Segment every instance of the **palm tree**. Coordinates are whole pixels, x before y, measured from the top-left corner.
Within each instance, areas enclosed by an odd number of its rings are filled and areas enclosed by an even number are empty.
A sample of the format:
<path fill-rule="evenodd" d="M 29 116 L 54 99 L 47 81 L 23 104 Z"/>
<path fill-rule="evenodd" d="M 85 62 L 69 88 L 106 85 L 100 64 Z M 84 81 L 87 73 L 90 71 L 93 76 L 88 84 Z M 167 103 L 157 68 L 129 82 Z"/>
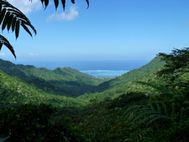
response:
<path fill-rule="evenodd" d="M 22 27 L 31 37 L 34 33 L 35 35 L 37 32 L 35 28 L 31 23 L 29 19 L 18 9 L 12 5 L 6 0 L 0 0 L 0 24 L 2 31 L 6 29 L 9 31 L 11 30 L 11 31 L 15 33 L 16 40 L 19 36 L 20 27 Z M 14 56 L 16 59 L 16 55 L 13 47 L 8 40 L 4 36 L 0 34 L 0 51 L 3 45 L 7 47 Z M 64 10 L 66 6 L 66 0 L 54 0 L 54 5 L 56 9 L 57 9 L 60 4 L 62 5 L 63 9 Z M 49 5 L 49 0 L 40 0 L 42 4 L 45 8 Z M 71 4 L 75 4 L 75 0 L 71 0 Z M 88 7 L 89 5 L 89 0 L 85 0 L 87 4 Z M 33 0 L 29 0 L 31 1 Z"/>

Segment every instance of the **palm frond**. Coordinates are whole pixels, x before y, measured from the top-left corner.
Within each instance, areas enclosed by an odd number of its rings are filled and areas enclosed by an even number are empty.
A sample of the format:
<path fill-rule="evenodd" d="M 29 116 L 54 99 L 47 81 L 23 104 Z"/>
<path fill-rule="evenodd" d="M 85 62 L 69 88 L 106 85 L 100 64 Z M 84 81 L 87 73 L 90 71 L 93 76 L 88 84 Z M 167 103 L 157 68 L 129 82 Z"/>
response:
<path fill-rule="evenodd" d="M 31 36 L 32 36 L 32 30 L 36 35 L 36 30 L 32 24 L 31 23 L 29 19 L 18 9 L 5 0 L 0 0 L 0 23 L 2 31 L 6 29 L 9 31 L 11 28 L 13 33 L 14 31 L 15 33 L 16 38 L 18 38 L 20 29 L 20 26 L 22 26 L 25 31 Z"/>
<path fill-rule="evenodd" d="M 66 0 L 54 0 L 54 5 L 56 9 L 57 9 L 60 3 L 61 3 L 61 4 L 64 10 L 66 6 Z M 49 0 L 41 0 L 42 5 L 46 6 L 44 7 L 46 8 L 49 4 Z M 85 0 L 87 4 L 87 9 L 89 6 L 89 0 Z M 75 4 L 75 0 L 70 0 L 72 4 Z"/>
<path fill-rule="evenodd" d="M 3 32 L 6 28 L 8 31 L 13 30 L 11 31 L 15 33 L 16 40 L 19 36 L 20 28 L 21 27 L 31 36 L 33 35 L 32 32 L 33 31 L 35 35 L 37 32 L 33 25 L 31 23 L 29 19 L 18 9 L 12 5 L 6 0 L 0 0 L 0 25 Z M 11 52 L 14 56 L 15 58 L 16 56 L 14 50 L 14 49 L 7 39 L 3 36 L 1 34 L 0 39 L 0 50 L 4 44 Z M 66 5 L 66 0 L 54 0 L 54 3 L 56 10 L 60 4 L 61 3 L 63 7 L 64 10 Z M 46 6 L 44 7 L 46 8 L 49 4 L 49 0 L 41 0 L 42 5 Z M 87 7 L 89 7 L 89 0 L 85 0 L 87 4 Z M 75 4 L 75 0 L 71 0 L 71 3 L 74 4 Z"/>
<path fill-rule="evenodd" d="M 7 47 L 14 56 L 16 59 L 16 55 L 13 47 L 9 42 L 4 36 L 0 35 L 0 51 L 3 45 Z"/>
<path fill-rule="evenodd" d="M 31 23 L 29 19 L 18 9 L 9 3 L 8 1 L 4 0 L 0 0 L 0 25 L 3 32 L 6 28 L 9 32 L 10 30 L 15 33 L 16 40 L 19 36 L 20 28 L 21 27 L 31 36 L 33 35 L 32 32 L 33 31 L 35 35 L 37 33 L 35 28 L 34 27 Z M 4 36 L 0 35 L 0 50 L 4 44 L 11 52 L 16 59 L 16 57 L 15 52 L 13 47 L 9 42 Z"/>

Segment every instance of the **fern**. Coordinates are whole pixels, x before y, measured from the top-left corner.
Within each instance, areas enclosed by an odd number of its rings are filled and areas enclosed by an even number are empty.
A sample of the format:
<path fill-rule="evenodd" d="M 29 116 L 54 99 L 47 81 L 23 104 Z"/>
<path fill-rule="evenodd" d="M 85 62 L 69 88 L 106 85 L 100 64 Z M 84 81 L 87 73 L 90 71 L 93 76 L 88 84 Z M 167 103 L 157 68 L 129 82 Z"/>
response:
<path fill-rule="evenodd" d="M 183 107 L 180 107 L 174 103 L 156 102 L 154 102 L 154 103 L 146 105 L 134 105 L 128 108 L 125 112 L 125 117 L 128 123 L 135 126 L 146 126 L 148 127 L 153 125 L 151 124 L 161 124 L 165 122 L 172 123 L 178 123 L 182 121 L 182 119 L 186 116 L 184 115 L 185 113 Z"/>

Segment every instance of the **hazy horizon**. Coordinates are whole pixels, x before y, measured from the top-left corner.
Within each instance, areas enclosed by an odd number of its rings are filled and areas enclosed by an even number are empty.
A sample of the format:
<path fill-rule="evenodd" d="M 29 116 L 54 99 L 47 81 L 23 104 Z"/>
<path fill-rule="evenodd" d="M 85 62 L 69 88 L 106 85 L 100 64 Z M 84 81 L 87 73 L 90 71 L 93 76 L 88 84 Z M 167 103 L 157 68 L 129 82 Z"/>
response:
<path fill-rule="evenodd" d="M 127 60 L 131 61 L 136 60 L 141 60 L 148 61 L 160 52 L 170 53 L 173 48 L 181 48 L 189 46 L 188 10 L 189 1 L 163 0 L 154 1 L 148 0 L 143 1 L 139 0 L 133 0 L 129 1 L 123 0 L 107 2 L 99 0 L 91 1 L 89 9 L 86 9 L 86 4 L 84 1 L 80 2 L 81 1 L 76 2 L 75 7 L 71 6 L 68 1 L 65 13 L 60 6 L 56 12 L 53 5 L 48 7 L 45 11 L 42 7 L 40 1 L 36 0 L 32 2 L 26 2 L 22 0 L 8 0 L 11 2 L 25 13 L 29 18 L 37 30 L 37 35 L 32 38 L 21 28 L 21 32 L 17 41 L 12 33 L 8 33 L 6 30 L 2 32 L 9 40 L 15 48 L 17 60 L 27 61 L 34 60 L 39 62 L 50 61 L 53 63 L 54 61 L 73 60 L 101 60 L 99 61 L 108 60 Z M 0 54 L 0 58 L 12 61 L 14 58 L 6 48 L 2 48 Z"/>
<path fill-rule="evenodd" d="M 57 68 L 70 67 L 79 70 L 132 70 L 140 67 L 150 62 L 148 61 L 135 61 L 117 60 L 113 60 L 105 61 L 107 60 L 99 61 L 63 61 L 20 61 L 14 60 L 16 61 L 10 61 L 13 62 L 15 64 L 32 65 L 39 68 L 44 68 L 53 69 Z M 9 61 L 11 60 L 7 60 L 5 61 Z"/>

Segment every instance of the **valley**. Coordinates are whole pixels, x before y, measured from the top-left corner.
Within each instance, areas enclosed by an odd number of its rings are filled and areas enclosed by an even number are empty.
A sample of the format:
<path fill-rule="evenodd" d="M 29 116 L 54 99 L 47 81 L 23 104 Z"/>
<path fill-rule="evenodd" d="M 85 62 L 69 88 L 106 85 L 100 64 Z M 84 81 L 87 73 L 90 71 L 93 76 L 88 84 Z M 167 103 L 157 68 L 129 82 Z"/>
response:
<path fill-rule="evenodd" d="M 16 65 L 8 61 L 0 60 L 0 137 L 5 138 L 11 141 L 55 141 L 82 142 L 136 142 L 140 141 L 149 142 L 154 142 L 159 141 L 166 142 L 170 141 L 177 142 L 184 142 L 189 140 L 188 135 L 188 114 L 189 103 L 187 94 L 188 90 L 188 63 L 172 68 L 173 65 L 180 64 L 179 58 L 186 55 L 179 54 L 173 58 L 165 58 L 170 55 L 160 54 L 147 64 L 137 69 L 132 70 L 120 76 L 111 79 L 99 78 L 94 77 L 71 68 L 59 68 L 52 70 L 44 68 L 39 68 L 29 65 Z M 188 54 L 188 49 L 183 50 L 184 53 Z M 174 78 L 174 74 L 178 74 L 178 78 Z M 160 76 L 162 71 L 164 76 Z M 172 79 L 171 83 L 169 79 Z"/>
<path fill-rule="evenodd" d="M 0 37 L 0 142 L 189 142 L 189 46 L 188 34 L 189 8 L 188 10 L 189 1 L 167 0 L 152 1 L 148 0 L 117 0 L 111 1 L 101 0 L 0 0 L 0 26 L 1 30 Z"/>
<path fill-rule="evenodd" d="M 0 60 L 1 82 L 1 87 L 6 90 L 6 89 L 16 95 L 11 95 L 8 97 L 16 97 L 14 101 L 19 100 L 24 103 L 31 101 L 37 100 L 41 98 L 41 97 L 45 99 L 49 97 L 61 99 L 60 98 L 71 100 L 75 100 L 77 102 L 82 104 L 83 102 L 87 104 L 91 101 L 102 101 L 108 98 L 111 99 L 115 98 L 125 93 L 134 91 L 136 87 L 141 86 L 136 82 L 144 79 L 148 80 L 149 75 L 153 76 L 156 71 L 164 65 L 161 63 L 159 58 L 154 58 L 150 63 L 138 69 L 136 69 L 117 77 L 112 79 L 104 78 L 97 78 L 87 74 L 71 68 L 58 68 L 51 70 L 44 68 L 37 68 L 33 66 L 29 65 L 17 65 L 12 63 L 8 61 Z M 18 97 L 23 95 L 23 100 Z M 29 100 L 27 102 L 27 96 Z M 26 99 L 26 102 L 22 101 Z M 43 101 L 42 99 L 39 103 Z"/>

